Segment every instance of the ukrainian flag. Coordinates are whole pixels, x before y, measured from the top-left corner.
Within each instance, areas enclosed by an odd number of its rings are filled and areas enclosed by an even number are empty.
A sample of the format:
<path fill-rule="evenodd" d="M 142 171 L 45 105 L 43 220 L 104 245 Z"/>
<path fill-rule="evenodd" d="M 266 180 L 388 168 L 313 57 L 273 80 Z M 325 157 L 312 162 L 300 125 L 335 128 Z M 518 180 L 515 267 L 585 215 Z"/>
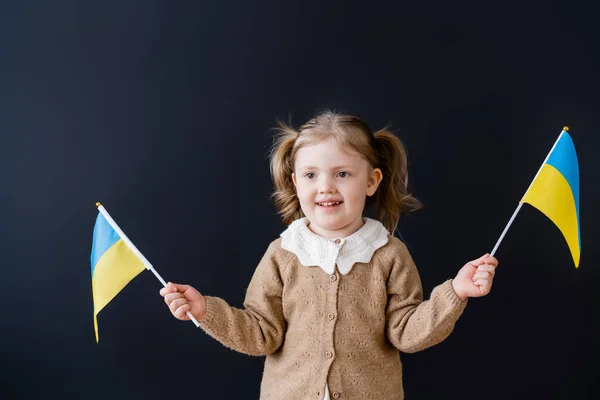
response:
<path fill-rule="evenodd" d="M 136 276 L 145 269 L 143 261 L 133 252 L 124 239 L 124 235 L 109 216 L 115 227 L 111 225 L 103 213 L 99 211 L 93 233 L 93 241 L 91 255 L 91 269 L 94 311 L 94 325 L 97 343 L 99 339 L 97 319 L 98 313 Z"/>
<path fill-rule="evenodd" d="M 520 202 L 529 204 L 541 211 L 558 227 L 566 240 L 577 269 L 579 265 L 581 251 L 579 194 L 579 174 L 578 161 L 573 140 L 567 132 L 569 127 L 564 127 L 552 150 Z"/>

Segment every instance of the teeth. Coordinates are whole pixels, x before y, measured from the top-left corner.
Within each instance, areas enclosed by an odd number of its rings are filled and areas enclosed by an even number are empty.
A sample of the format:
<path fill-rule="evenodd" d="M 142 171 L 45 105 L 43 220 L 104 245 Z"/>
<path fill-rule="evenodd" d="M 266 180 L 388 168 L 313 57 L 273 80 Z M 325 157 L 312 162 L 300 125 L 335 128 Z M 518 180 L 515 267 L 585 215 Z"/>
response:
<path fill-rule="evenodd" d="M 331 206 L 338 205 L 342 202 L 326 202 L 322 203 L 317 203 L 321 206 Z"/>

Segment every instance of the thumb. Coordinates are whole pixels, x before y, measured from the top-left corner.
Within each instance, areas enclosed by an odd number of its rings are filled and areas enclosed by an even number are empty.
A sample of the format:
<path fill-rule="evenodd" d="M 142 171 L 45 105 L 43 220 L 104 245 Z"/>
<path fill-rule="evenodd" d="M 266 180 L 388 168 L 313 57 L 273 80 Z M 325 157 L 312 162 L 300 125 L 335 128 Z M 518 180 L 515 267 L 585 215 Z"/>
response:
<path fill-rule="evenodd" d="M 175 288 L 177 292 L 184 292 L 191 288 L 191 286 L 183 284 L 169 283 L 171 285 Z"/>
<path fill-rule="evenodd" d="M 473 265 L 473 266 L 477 267 L 484 264 L 484 260 L 489 256 L 489 253 L 487 253 L 482 256 L 476 259 L 469 262 L 469 264 Z"/>

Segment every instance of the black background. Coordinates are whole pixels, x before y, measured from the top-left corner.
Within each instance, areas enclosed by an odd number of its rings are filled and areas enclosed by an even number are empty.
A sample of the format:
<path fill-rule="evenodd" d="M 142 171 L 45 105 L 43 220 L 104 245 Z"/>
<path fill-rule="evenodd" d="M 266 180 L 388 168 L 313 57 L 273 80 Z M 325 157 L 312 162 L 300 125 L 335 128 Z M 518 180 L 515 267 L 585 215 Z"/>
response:
<path fill-rule="evenodd" d="M 575 269 L 561 232 L 539 211 L 525 204 L 496 253 L 500 264 L 491 295 L 471 301 L 451 336 L 441 344 L 417 354 L 403 355 L 406 399 L 592 399 L 600 394 L 599 340 L 600 268 L 594 240 L 598 233 L 598 156 L 600 65 L 597 19 L 592 7 L 570 2 L 437 2 L 121 1 L 79 1 L 2 2 L 0 6 L 0 231 L 1 261 L 0 398 L 12 399 L 66 398 L 71 399 L 258 398 L 263 360 L 230 351 L 188 323 L 174 320 L 158 293 L 161 283 L 148 271 L 134 279 L 99 315 L 100 344 L 94 339 L 89 258 L 96 201 L 100 201 L 165 279 L 192 284 L 204 293 L 219 296 L 240 308 L 251 274 L 269 244 L 284 228 L 271 202 L 267 155 L 277 117 L 301 124 L 317 109 L 329 108 L 360 116 L 375 130 L 390 123 L 408 147 L 411 187 L 426 207 L 402 220 L 398 229 L 419 267 L 426 296 L 440 282 L 454 276 L 463 263 L 491 250 L 563 126 L 568 124 L 579 156 L 582 254 L 580 269 Z"/>

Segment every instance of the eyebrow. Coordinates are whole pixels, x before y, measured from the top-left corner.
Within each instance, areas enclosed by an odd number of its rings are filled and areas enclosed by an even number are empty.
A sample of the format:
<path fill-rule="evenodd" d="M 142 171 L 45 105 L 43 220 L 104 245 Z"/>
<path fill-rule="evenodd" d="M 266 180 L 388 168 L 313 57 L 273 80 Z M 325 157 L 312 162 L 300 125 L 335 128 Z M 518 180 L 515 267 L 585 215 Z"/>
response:
<path fill-rule="evenodd" d="M 298 168 L 299 171 L 310 170 L 319 170 L 320 168 L 312 166 L 302 166 Z M 339 166 L 335 166 L 331 168 L 332 170 L 347 169 L 353 169 L 352 167 L 345 165 L 341 165 Z"/>

